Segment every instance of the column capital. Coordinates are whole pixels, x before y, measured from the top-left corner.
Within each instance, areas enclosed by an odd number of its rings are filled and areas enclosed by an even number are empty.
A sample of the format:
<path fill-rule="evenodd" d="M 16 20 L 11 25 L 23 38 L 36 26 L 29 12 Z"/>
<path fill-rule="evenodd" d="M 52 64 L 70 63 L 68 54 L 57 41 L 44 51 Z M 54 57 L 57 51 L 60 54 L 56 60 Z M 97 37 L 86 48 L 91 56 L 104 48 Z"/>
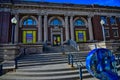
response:
<path fill-rule="evenodd" d="M 44 14 L 41 13 L 37 13 L 38 16 L 42 16 Z"/>
<path fill-rule="evenodd" d="M 75 15 L 72 13 L 69 14 L 70 17 L 74 17 Z"/>
<path fill-rule="evenodd" d="M 91 18 L 95 15 L 90 15 L 92 14 L 88 15 L 88 18 Z"/>
<path fill-rule="evenodd" d="M 49 15 L 46 13 L 44 13 L 43 16 L 47 17 Z"/>
<path fill-rule="evenodd" d="M 12 15 L 18 15 L 19 13 L 17 11 L 13 10 L 11 12 Z"/>
<path fill-rule="evenodd" d="M 42 15 L 40 16 L 44 15 L 48 15 L 47 11 L 43 10 L 42 10 L 38 12 L 37 15 Z"/>

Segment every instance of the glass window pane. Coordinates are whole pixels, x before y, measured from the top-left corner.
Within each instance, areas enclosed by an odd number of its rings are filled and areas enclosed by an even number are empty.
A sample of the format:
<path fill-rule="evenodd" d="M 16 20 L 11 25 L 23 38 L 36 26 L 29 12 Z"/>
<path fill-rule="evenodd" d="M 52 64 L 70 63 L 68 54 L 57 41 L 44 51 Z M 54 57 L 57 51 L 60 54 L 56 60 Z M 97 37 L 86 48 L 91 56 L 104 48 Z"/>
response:
<path fill-rule="evenodd" d="M 28 21 L 28 25 L 32 25 L 33 24 L 33 20 L 31 19 L 26 20 Z"/>
<path fill-rule="evenodd" d="M 107 37 L 111 36 L 109 34 L 109 29 L 105 29 L 105 36 Z"/>
<path fill-rule="evenodd" d="M 113 24 L 117 23 L 116 22 L 115 17 L 111 17 L 110 19 L 110 23 Z"/>
<path fill-rule="evenodd" d="M 113 30 L 113 35 L 114 37 L 118 37 L 119 36 L 118 31 L 117 29 L 113 29 L 112 32 Z"/>
<path fill-rule="evenodd" d="M 23 25 L 26 25 L 27 23 L 28 22 L 24 21 Z"/>
<path fill-rule="evenodd" d="M 36 21 L 30 18 L 29 18 L 25 20 L 24 19 L 23 25 L 36 25 Z"/>
<path fill-rule="evenodd" d="M 62 22 L 61 21 L 57 19 L 53 19 L 50 23 L 50 25 L 57 26 L 63 25 L 62 24 Z"/>
<path fill-rule="evenodd" d="M 85 22 L 83 20 L 79 19 L 75 21 L 74 25 L 77 26 L 85 26 Z"/>

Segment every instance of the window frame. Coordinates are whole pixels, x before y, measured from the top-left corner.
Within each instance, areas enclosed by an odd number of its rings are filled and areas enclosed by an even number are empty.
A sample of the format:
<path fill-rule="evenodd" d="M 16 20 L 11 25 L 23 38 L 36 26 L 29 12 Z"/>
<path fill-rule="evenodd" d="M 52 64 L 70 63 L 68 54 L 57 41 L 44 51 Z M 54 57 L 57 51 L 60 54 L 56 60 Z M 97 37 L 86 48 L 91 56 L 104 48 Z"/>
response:
<path fill-rule="evenodd" d="M 110 37 L 110 34 L 109 29 L 105 29 L 105 37 Z M 106 33 L 106 31 L 107 31 L 107 32 Z M 109 35 L 106 35 L 107 34 Z"/>
<path fill-rule="evenodd" d="M 50 21 L 50 24 L 51 26 L 62 26 L 62 21 L 56 18 L 53 19 Z M 57 23 L 54 22 L 57 21 Z M 58 23 L 58 24 L 57 24 Z"/>
<path fill-rule="evenodd" d="M 114 37 L 119 37 L 118 29 L 113 29 L 112 28 L 113 36 Z M 114 30 L 118 31 L 115 33 L 118 35 L 114 35 L 115 31 L 113 31 Z"/>
<path fill-rule="evenodd" d="M 22 23 L 23 26 L 26 26 L 37 25 L 36 22 L 37 21 L 32 18 L 26 18 Z M 30 21 L 28 20 L 31 20 L 31 23 L 29 23 Z"/>
<path fill-rule="evenodd" d="M 116 23 L 116 18 L 117 17 L 114 16 L 110 17 L 110 23 L 111 25 L 115 25 Z"/>

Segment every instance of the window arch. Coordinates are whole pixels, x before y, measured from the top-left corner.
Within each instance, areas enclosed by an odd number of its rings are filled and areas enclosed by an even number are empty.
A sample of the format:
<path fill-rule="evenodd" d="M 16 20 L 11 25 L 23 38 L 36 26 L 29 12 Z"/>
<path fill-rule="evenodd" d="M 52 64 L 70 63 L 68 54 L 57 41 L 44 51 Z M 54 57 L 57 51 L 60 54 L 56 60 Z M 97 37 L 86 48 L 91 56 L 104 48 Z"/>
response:
<path fill-rule="evenodd" d="M 85 22 L 81 19 L 77 19 L 74 23 L 74 26 L 85 26 Z"/>
<path fill-rule="evenodd" d="M 50 25 L 55 26 L 61 26 L 62 24 L 62 22 L 58 19 L 57 18 L 53 19 L 50 23 Z"/>
<path fill-rule="evenodd" d="M 28 18 L 23 21 L 23 25 L 36 25 L 36 21 L 35 20 L 31 18 Z"/>

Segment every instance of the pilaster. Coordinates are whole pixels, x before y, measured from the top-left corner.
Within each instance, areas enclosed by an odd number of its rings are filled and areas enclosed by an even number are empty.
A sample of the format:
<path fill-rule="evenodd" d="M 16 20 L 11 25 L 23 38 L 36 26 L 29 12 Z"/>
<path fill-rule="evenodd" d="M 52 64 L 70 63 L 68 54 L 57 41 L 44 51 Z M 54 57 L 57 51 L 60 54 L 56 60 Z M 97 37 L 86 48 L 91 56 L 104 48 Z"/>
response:
<path fill-rule="evenodd" d="M 42 15 L 40 14 L 38 14 L 38 42 L 42 42 Z"/>
<path fill-rule="evenodd" d="M 88 17 L 88 23 L 89 35 L 90 40 L 94 40 L 93 38 L 93 34 L 92 21 L 91 20 L 92 16 L 90 14 Z"/>
<path fill-rule="evenodd" d="M 47 26 L 48 22 L 47 24 L 47 16 L 49 15 L 45 14 L 44 15 L 44 42 L 46 42 L 48 37 L 48 33 Z"/>
<path fill-rule="evenodd" d="M 19 16 L 17 12 L 15 15 L 16 21 L 17 19 L 17 24 L 15 26 L 15 35 L 14 33 L 15 37 L 14 39 L 15 43 L 18 43 L 18 38 L 19 34 L 18 36 L 19 31 L 19 27 L 18 24 L 19 20 Z"/>
<path fill-rule="evenodd" d="M 74 40 L 74 31 L 73 20 L 73 16 L 74 15 L 70 16 L 70 28 L 71 40 Z"/>
<path fill-rule="evenodd" d="M 68 21 L 68 17 L 69 16 L 65 15 L 65 29 L 66 41 L 70 40 L 69 39 L 69 28 Z"/>

